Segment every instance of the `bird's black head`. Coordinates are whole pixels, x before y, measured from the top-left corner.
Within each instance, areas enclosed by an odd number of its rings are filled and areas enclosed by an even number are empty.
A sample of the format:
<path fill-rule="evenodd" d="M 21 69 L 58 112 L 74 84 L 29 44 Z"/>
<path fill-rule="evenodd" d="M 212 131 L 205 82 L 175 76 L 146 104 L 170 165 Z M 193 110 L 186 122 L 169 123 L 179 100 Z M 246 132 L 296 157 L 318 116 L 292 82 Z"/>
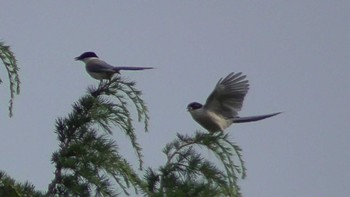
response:
<path fill-rule="evenodd" d="M 189 111 L 195 110 L 203 107 L 203 105 L 199 103 L 195 102 L 191 102 L 193 103 L 188 104 L 187 109 Z"/>
<path fill-rule="evenodd" d="M 93 52 L 85 52 L 79 56 L 75 58 L 76 61 L 81 60 L 83 60 L 85 58 L 94 57 L 98 58 L 98 56 Z"/>

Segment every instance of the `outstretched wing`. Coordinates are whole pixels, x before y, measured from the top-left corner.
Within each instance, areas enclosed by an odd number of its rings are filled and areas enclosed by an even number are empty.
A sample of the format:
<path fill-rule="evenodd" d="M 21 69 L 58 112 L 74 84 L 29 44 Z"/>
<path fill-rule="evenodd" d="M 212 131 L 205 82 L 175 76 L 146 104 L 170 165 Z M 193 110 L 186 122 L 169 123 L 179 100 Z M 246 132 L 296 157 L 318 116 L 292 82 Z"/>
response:
<path fill-rule="evenodd" d="M 232 118 L 237 116 L 238 111 L 240 111 L 242 107 L 244 98 L 248 91 L 249 87 L 248 80 L 246 80 L 246 76 L 241 73 L 242 72 L 236 73 L 233 72 L 224 78 L 221 78 L 218 82 L 216 86 L 213 91 L 207 99 L 204 107 L 211 111 L 212 111 L 225 117 L 226 118 Z"/>

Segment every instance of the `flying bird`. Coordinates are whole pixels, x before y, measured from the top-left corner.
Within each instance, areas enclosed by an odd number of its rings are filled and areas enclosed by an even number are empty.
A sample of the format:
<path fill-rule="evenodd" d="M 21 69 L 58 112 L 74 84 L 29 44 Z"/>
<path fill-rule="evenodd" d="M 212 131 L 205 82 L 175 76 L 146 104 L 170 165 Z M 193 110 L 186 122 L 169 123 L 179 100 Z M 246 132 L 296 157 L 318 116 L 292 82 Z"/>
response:
<path fill-rule="evenodd" d="M 101 80 L 106 79 L 110 80 L 114 74 L 118 73 L 122 70 L 133 70 L 131 71 L 138 70 L 153 69 L 153 67 L 140 67 L 120 66 L 113 66 L 98 58 L 98 56 L 93 52 L 84 52 L 84 53 L 74 59 L 77 61 L 79 60 L 85 63 L 86 70 L 90 76 L 96 79 Z"/>
<path fill-rule="evenodd" d="M 203 105 L 197 102 L 193 102 L 188 105 L 187 108 L 193 119 L 203 127 L 210 132 L 224 131 L 227 128 L 233 123 L 240 123 L 256 121 L 271 117 L 280 114 L 281 112 L 264 115 L 251 116 L 247 117 L 239 117 L 237 112 L 241 110 L 243 103 L 243 101 L 248 91 L 249 87 L 248 81 L 245 76 L 241 72 L 237 73 L 232 72 L 227 76 L 219 80 L 214 89 L 207 99 L 205 104 Z"/>

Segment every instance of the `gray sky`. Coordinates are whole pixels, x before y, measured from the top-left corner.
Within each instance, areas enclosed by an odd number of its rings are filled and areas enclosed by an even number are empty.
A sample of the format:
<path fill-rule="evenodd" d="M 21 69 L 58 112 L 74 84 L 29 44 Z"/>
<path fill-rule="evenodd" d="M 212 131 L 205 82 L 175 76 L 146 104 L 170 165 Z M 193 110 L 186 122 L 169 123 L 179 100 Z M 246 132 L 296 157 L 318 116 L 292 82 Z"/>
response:
<path fill-rule="evenodd" d="M 165 144 L 173 140 L 177 132 L 184 134 L 190 134 L 201 128 L 190 116 L 185 108 L 192 101 L 204 102 L 219 78 L 231 72 L 242 72 L 247 75 L 251 86 L 240 115 L 254 115 L 282 111 L 282 115 L 255 123 L 234 125 L 226 131 L 232 133 L 231 137 L 242 149 L 249 176 L 240 182 L 244 196 L 249 197 L 285 197 L 346 196 L 350 195 L 350 154 L 350 120 L 350 73 L 350 1 L 305 0 L 283 1 L 253 1 L 103 1 L 34 1 L 30 2 L 8 1 L 1 3 L 0 12 L 1 40 L 12 46 L 21 68 L 22 91 L 15 101 L 14 117 L 9 119 L 7 109 L 9 92 L 7 83 L 0 84 L 0 130 L 2 138 L 0 145 L 0 168 L 19 181 L 28 180 L 39 189 L 45 190 L 53 175 L 54 166 L 50 162 L 52 152 L 58 149 L 54 127 L 55 119 L 70 112 L 72 103 L 85 93 L 87 86 L 99 83 L 87 74 L 81 62 L 76 62 L 72 59 L 85 51 L 94 51 L 109 63 L 119 65 L 154 66 L 158 69 L 139 72 L 123 72 L 123 76 L 136 81 L 138 88 L 142 90 L 150 111 L 151 121 L 149 133 L 144 133 L 139 124 L 138 137 L 142 146 L 146 166 L 157 167 L 166 160 L 161 151 Z M 116 131 L 117 140 L 127 158 L 137 161 L 129 143 Z M 0 65 L 0 78 L 6 79 L 5 69 Z"/>

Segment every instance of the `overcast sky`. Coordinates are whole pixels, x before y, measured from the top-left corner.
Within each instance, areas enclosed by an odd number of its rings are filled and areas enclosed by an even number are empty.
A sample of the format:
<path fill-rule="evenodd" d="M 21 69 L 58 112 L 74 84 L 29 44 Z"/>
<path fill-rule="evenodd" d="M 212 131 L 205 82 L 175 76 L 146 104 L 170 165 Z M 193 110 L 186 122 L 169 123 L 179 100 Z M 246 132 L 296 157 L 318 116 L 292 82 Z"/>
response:
<path fill-rule="evenodd" d="M 50 162 L 52 152 L 56 150 L 58 144 L 54 130 L 55 120 L 71 112 L 71 105 L 83 95 L 89 85 L 99 83 L 87 74 L 82 62 L 76 62 L 72 59 L 86 51 L 95 51 L 101 58 L 114 65 L 154 66 L 158 69 L 139 72 L 123 72 L 122 75 L 137 82 L 137 87 L 143 91 L 145 100 L 149 108 L 151 120 L 149 133 L 144 133 L 140 124 L 137 133 L 143 149 L 145 165 L 155 168 L 164 163 L 165 157 L 161 151 L 165 144 L 173 140 L 177 133 L 190 134 L 201 128 L 186 111 L 187 104 L 193 101 L 204 102 L 219 79 L 231 72 L 244 72 L 250 81 L 250 88 L 240 115 L 255 115 L 283 111 L 281 115 L 258 122 L 231 126 L 226 132 L 231 132 L 231 137 L 242 149 L 248 172 L 248 177 L 240 182 L 244 197 L 282 197 L 349 196 L 350 164 L 350 71 L 350 1 L 342 0 L 238 1 L 49 1 L 2 1 L 0 8 L 0 40 L 9 44 L 16 55 L 20 67 L 21 93 L 15 101 L 13 118 L 9 118 L 7 109 L 9 96 L 6 71 L 1 63 L 0 68 L 0 78 L 5 81 L 0 87 L 0 168 L 18 181 L 29 181 L 41 190 L 45 190 L 53 177 L 54 166 Z M 132 161 L 136 161 L 136 157 L 128 141 L 116 130 L 115 135 L 124 155 Z"/>

